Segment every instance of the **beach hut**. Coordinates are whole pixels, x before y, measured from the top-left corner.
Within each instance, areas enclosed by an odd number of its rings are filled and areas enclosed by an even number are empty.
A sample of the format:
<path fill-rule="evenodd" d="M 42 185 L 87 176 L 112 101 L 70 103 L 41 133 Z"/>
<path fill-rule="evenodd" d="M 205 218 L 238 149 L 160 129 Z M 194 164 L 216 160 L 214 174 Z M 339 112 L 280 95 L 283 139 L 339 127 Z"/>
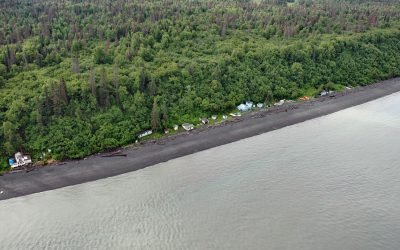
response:
<path fill-rule="evenodd" d="M 181 125 L 183 126 L 182 127 L 187 131 L 193 130 L 194 129 L 194 125 L 193 124 L 185 123 Z"/>

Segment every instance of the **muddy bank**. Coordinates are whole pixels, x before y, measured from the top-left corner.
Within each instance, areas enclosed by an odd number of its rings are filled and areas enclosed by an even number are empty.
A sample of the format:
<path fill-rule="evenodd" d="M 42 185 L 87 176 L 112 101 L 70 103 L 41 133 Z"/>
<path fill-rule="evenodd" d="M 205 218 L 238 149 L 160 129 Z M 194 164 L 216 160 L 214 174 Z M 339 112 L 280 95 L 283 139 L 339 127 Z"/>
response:
<path fill-rule="evenodd" d="M 82 183 L 134 171 L 149 166 L 176 158 L 264 133 L 332 113 L 382 97 L 400 91 L 400 77 L 367 86 L 357 88 L 340 93 L 336 93 L 335 97 L 325 97 L 299 103 L 288 103 L 279 107 L 275 107 L 265 112 L 249 113 L 237 119 L 219 124 L 215 126 L 204 127 L 191 132 L 174 135 L 153 141 L 149 141 L 137 148 L 124 149 L 119 152 L 125 156 L 118 157 L 107 157 L 95 156 L 89 157 L 85 160 L 72 161 L 59 165 L 36 169 L 28 173 L 22 172 L 0 176 L 0 200 L 21 196 Z"/>

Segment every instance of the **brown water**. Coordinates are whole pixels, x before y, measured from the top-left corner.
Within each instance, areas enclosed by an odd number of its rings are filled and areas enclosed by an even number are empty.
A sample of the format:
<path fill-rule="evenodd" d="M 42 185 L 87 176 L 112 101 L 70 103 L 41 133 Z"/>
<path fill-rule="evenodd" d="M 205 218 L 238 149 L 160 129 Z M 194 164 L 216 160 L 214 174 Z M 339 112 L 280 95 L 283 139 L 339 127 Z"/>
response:
<path fill-rule="evenodd" d="M 400 94 L 396 94 L 372 102 L 317 119 L 157 165 L 135 172 L 93 182 L 4 201 L 0 201 L 0 249 L 9 249 L 336 249 L 400 249 Z"/>

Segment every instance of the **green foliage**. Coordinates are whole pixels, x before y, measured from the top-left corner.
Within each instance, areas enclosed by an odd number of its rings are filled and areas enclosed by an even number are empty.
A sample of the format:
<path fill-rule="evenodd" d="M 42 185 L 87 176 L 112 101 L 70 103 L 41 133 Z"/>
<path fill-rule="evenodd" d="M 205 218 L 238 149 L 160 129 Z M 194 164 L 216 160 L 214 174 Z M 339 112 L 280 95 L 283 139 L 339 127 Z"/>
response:
<path fill-rule="evenodd" d="M 96 64 L 104 64 L 111 63 L 112 61 L 109 55 L 105 52 L 103 47 L 97 47 L 94 51 L 94 59 L 93 59 Z"/>
<path fill-rule="evenodd" d="M 50 148 L 52 158 L 60 159 L 84 157 L 89 154 L 133 143 L 141 131 L 152 128 L 159 131 L 185 122 L 198 123 L 198 118 L 228 111 L 246 100 L 270 103 L 279 100 L 314 94 L 323 89 L 339 90 L 345 86 L 363 85 L 400 75 L 400 5 L 398 1 L 330 0 L 308 1 L 219 1 L 215 0 L 197 1 L 182 0 L 172 1 L 151 0 L 147 1 L 100 0 L 95 2 L 45 0 L 41 1 L 20 0 L 0 4 L 0 170 L 6 168 L 8 156 L 20 149 L 37 159 Z"/>

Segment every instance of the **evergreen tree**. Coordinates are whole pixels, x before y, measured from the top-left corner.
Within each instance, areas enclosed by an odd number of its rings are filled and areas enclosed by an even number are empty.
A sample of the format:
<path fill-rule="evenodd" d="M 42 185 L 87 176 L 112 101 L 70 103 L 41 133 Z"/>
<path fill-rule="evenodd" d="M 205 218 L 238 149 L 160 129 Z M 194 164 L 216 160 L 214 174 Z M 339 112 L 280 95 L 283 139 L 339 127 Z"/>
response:
<path fill-rule="evenodd" d="M 93 96 L 97 99 L 97 88 L 96 83 L 94 69 L 92 65 L 90 69 L 89 83 L 90 89 Z"/>
<path fill-rule="evenodd" d="M 156 131 L 160 129 L 161 124 L 160 117 L 160 109 L 157 103 L 157 99 L 155 97 L 153 104 L 153 106 L 151 114 L 151 121 L 152 129 Z"/>

